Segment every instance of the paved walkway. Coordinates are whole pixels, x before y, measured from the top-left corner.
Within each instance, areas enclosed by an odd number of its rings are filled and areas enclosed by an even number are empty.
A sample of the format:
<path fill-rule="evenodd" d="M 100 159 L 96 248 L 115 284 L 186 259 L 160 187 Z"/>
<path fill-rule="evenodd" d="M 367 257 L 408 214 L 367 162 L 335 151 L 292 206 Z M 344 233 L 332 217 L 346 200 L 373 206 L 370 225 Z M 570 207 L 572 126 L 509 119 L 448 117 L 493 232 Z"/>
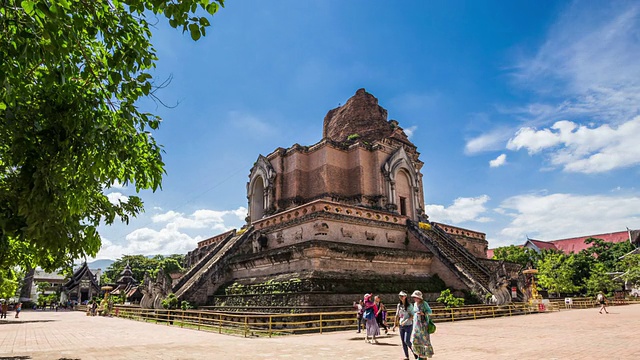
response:
<path fill-rule="evenodd" d="M 0 323 L 0 359 L 211 359 L 347 359 L 351 360 L 366 359 L 402 359 L 402 351 L 398 335 L 383 337 L 378 345 L 365 344 L 362 336 L 351 331 L 309 335 L 286 336 L 274 338 L 244 338 L 197 331 L 116 318 L 87 317 L 81 312 L 26 312 L 22 313 L 20 319 L 11 318 Z M 610 307 L 610 315 L 599 315 L 597 309 L 572 310 L 543 314 L 438 324 L 438 330 L 432 339 L 437 359 L 640 359 L 640 346 L 637 341 L 640 330 L 640 305 Z"/>

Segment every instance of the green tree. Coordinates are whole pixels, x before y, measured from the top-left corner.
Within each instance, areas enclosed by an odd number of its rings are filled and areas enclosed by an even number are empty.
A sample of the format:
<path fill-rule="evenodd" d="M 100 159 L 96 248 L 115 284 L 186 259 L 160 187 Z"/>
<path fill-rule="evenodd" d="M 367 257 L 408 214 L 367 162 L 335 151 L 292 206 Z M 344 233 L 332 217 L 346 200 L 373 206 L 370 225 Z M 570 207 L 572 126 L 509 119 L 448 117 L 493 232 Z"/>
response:
<path fill-rule="evenodd" d="M 569 256 L 573 258 L 573 264 L 574 274 L 572 278 L 573 285 L 574 284 L 580 288 L 576 291 L 579 291 L 583 293 L 587 292 L 586 285 L 587 280 L 592 274 L 592 270 L 598 261 L 592 256 L 586 254 L 582 252 L 573 254 L 571 254 Z"/>
<path fill-rule="evenodd" d="M 607 242 L 601 239 L 593 238 L 589 238 L 585 240 L 585 244 L 591 244 L 591 247 L 582 251 L 583 253 L 595 257 L 597 261 L 605 265 L 607 271 L 614 271 L 616 268 L 620 258 L 634 249 L 633 245 L 627 241 L 619 243 L 615 243 Z"/>
<path fill-rule="evenodd" d="M 558 294 L 563 293 L 572 293 L 578 290 L 580 287 L 573 283 L 573 279 L 575 275 L 575 271 L 574 267 L 575 261 L 575 257 L 570 256 L 558 253 L 547 253 L 543 259 L 537 261 L 538 267 L 538 284 L 548 290 L 549 292 Z"/>
<path fill-rule="evenodd" d="M 624 273 L 621 277 L 624 281 L 637 287 L 640 286 L 640 254 L 632 254 L 624 257 L 621 262 L 622 264 L 621 269 Z"/>
<path fill-rule="evenodd" d="M 165 17 L 171 26 L 189 32 L 193 40 L 199 39 L 210 24 L 206 16 L 216 13 L 224 0 L 2 0 L 0 4 L 0 269 L 20 264 L 24 269 L 39 266 L 50 272 L 78 258 L 96 255 L 102 243 L 96 228 L 102 223 L 111 224 L 117 219 L 127 222 L 144 208 L 139 196 L 130 196 L 128 200 L 111 203 L 103 192 L 116 182 L 134 185 L 136 190 L 159 188 L 164 170 L 160 147 L 150 133 L 159 127 L 161 118 L 139 109 L 139 100 L 148 97 L 154 98 L 158 87 L 151 74 L 157 59 L 151 40 L 151 28 L 157 17 Z"/>
<path fill-rule="evenodd" d="M 520 247 L 513 245 L 501 247 L 494 249 L 494 254 L 493 259 L 499 260 L 503 260 L 508 261 L 522 265 L 525 269 L 528 265 L 535 266 L 536 264 L 537 254 L 535 251 L 528 248 Z"/>
<path fill-rule="evenodd" d="M 0 269 L 0 298 L 8 299 L 15 296 L 20 286 L 20 282 L 19 280 L 21 276 L 20 272 L 12 268 L 6 269 Z"/>
<path fill-rule="evenodd" d="M 608 273 L 605 264 L 601 263 L 596 263 L 594 266 L 588 279 L 586 279 L 586 283 L 587 293 L 590 295 L 595 295 L 599 292 L 602 291 L 606 293 L 609 293 L 621 287 L 617 284 Z"/>
<path fill-rule="evenodd" d="M 120 276 L 120 274 L 124 269 L 128 262 L 132 271 L 132 275 L 135 280 L 139 282 L 143 281 L 145 272 L 152 274 L 157 268 L 159 264 L 158 260 L 153 258 L 149 258 L 143 255 L 125 255 L 110 265 L 104 272 L 104 277 L 100 280 L 110 280 L 110 282 L 115 282 Z"/>

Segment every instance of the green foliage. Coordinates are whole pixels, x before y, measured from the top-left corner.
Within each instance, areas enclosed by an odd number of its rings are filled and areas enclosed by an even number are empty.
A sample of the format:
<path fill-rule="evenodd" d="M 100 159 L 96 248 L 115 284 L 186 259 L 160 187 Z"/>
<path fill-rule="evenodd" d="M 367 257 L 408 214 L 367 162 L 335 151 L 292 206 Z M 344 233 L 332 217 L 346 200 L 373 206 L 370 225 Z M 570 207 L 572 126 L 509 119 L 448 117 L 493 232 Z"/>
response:
<path fill-rule="evenodd" d="M 545 255 L 543 259 L 538 260 L 538 284 L 553 293 L 559 294 L 562 293 L 572 293 L 578 290 L 580 287 L 573 282 L 576 272 L 574 267 L 575 261 L 575 256 L 556 253 L 550 253 Z"/>
<path fill-rule="evenodd" d="M 101 278 L 102 283 L 113 283 L 119 278 L 127 263 L 129 263 L 134 279 L 140 283 L 144 278 L 144 273 L 147 272 L 154 278 L 161 267 L 167 276 L 171 273 L 184 270 L 181 265 L 185 255 L 174 254 L 167 256 L 157 255 L 150 258 L 143 255 L 126 255 L 112 263 L 104 272 Z"/>
<path fill-rule="evenodd" d="M 437 299 L 438 302 L 445 304 L 445 307 L 448 309 L 452 307 L 458 307 L 463 306 L 465 301 L 464 298 L 458 298 L 456 297 L 452 294 L 450 289 L 446 289 L 442 291 L 441 291 L 440 295 Z"/>
<path fill-rule="evenodd" d="M 210 24 L 208 18 L 197 14 L 214 14 L 223 4 L 223 0 L 113 0 L 3 0 L 0 7 L 0 270 L 16 265 L 31 269 L 37 265 L 50 272 L 78 258 L 96 255 L 102 243 L 96 228 L 101 224 L 112 224 L 117 219 L 127 222 L 144 208 L 139 196 L 130 196 L 128 200 L 111 203 L 103 192 L 116 182 L 134 185 L 136 190 L 159 189 L 164 169 L 160 148 L 151 133 L 159 127 L 161 118 L 138 109 L 138 102 L 145 97 L 155 98 L 157 88 L 151 76 L 157 57 L 151 41 L 151 29 L 157 17 L 165 17 L 171 26 L 189 32 L 193 40 L 199 39 Z"/>
<path fill-rule="evenodd" d="M 585 244 L 591 244 L 590 248 L 583 250 L 584 254 L 590 255 L 596 258 L 598 262 L 603 263 L 608 271 L 613 271 L 615 270 L 620 257 L 628 253 L 634 249 L 633 245 L 627 241 L 618 243 L 605 242 L 604 240 L 595 238 L 589 238 L 585 240 Z"/>
<path fill-rule="evenodd" d="M 193 307 L 188 301 L 184 300 L 183 300 L 180 307 L 182 310 L 186 310 L 193 309 Z"/>
<path fill-rule="evenodd" d="M 172 293 L 170 293 L 166 298 L 161 301 L 163 308 L 168 309 L 177 309 L 179 302 L 178 298 Z"/>
<path fill-rule="evenodd" d="M 0 298 L 7 299 L 15 296 L 20 286 L 20 273 L 14 269 L 10 268 L 6 269 L 0 269 Z"/>
<path fill-rule="evenodd" d="M 347 138 L 348 141 L 352 141 L 357 139 L 360 138 L 360 135 L 356 133 L 354 134 L 348 135 Z"/>
<path fill-rule="evenodd" d="M 596 263 L 589 277 L 586 281 L 587 294 L 595 296 L 598 292 L 602 291 L 606 293 L 609 293 L 621 287 L 621 286 L 614 281 L 611 276 L 607 274 L 607 270 L 605 264 L 601 263 Z"/>
<path fill-rule="evenodd" d="M 500 247 L 495 249 L 493 258 L 497 260 L 503 260 L 513 262 L 522 265 L 524 269 L 529 266 L 535 266 L 538 255 L 534 250 L 527 248 L 510 245 L 511 246 Z"/>
<path fill-rule="evenodd" d="M 640 254 L 632 254 L 624 257 L 622 263 L 620 267 L 624 273 L 621 277 L 623 280 L 635 286 L 640 286 Z"/>

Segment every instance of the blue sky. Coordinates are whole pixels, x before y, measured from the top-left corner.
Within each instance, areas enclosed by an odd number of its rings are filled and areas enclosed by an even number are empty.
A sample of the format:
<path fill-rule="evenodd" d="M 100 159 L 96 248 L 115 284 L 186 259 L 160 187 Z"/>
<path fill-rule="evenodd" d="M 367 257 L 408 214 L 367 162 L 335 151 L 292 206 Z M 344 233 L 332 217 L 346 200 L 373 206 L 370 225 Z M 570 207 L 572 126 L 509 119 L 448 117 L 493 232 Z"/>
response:
<path fill-rule="evenodd" d="M 184 253 L 194 248 L 197 242 L 230 228 L 242 226 L 246 210 L 246 183 L 250 168 L 258 156 L 295 143 L 309 145 L 321 140 L 323 119 L 327 111 L 343 103 L 360 88 L 367 88 L 410 135 L 422 155 L 426 209 L 432 220 L 486 232 L 490 247 L 523 243 L 527 238 L 551 239 L 640 228 L 640 115 L 640 5 L 636 2 L 495 1 L 479 2 L 447 1 L 279 1 L 265 2 L 228 0 L 224 9 L 214 16 L 206 37 L 197 42 L 160 21 L 152 37 L 160 59 L 154 76 L 159 82 L 171 76 L 171 84 L 157 94 L 170 108 L 147 101 L 140 105 L 165 119 L 155 138 L 164 146 L 167 173 L 161 192 L 141 192 L 147 211 L 129 224 L 100 228 L 104 239 L 98 258 L 117 258 L 124 254 Z M 112 188 L 105 192 L 114 200 L 135 193 L 133 186 Z"/>

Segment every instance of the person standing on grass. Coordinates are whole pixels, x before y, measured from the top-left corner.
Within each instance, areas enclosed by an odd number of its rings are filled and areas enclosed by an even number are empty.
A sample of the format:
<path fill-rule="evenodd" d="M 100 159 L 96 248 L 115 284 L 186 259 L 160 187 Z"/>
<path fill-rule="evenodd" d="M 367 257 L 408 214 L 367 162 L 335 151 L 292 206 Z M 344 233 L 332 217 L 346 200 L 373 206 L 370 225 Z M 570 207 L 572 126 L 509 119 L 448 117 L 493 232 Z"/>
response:
<path fill-rule="evenodd" d="M 599 313 L 602 314 L 603 309 L 608 315 L 608 312 L 605 306 L 607 301 L 607 300 L 603 292 L 601 290 L 596 297 L 597 301 L 597 302 L 600 306 L 600 308 Z"/>
<path fill-rule="evenodd" d="M 422 292 L 416 289 L 411 296 L 414 302 L 410 312 L 413 317 L 413 327 L 410 339 L 412 351 L 419 359 L 431 358 L 434 353 L 430 339 L 430 335 L 428 332 L 428 324 L 429 316 L 432 312 L 432 311 L 428 304 L 424 301 Z"/>
<path fill-rule="evenodd" d="M 375 311 L 375 305 L 371 298 L 373 294 L 364 294 L 364 310 L 363 317 L 365 321 L 365 327 L 366 331 L 365 336 L 365 342 L 372 343 L 370 344 L 377 343 L 376 336 L 380 336 L 380 331 L 379 327 L 377 323 Z M 368 338 L 371 337 L 371 340 Z"/>
<path fill-rule="evenodd" d="M 404 291 L 399 292 L 399 302 L 396 309 L 396 314 L 394 321 L 393 332 L 399 327 L 400 331 L 399 332 L 401 339 L 403 349 L 405 356 L 404 360 L 409 360 L 409 352 L 411 349 L 411 341 L 410 339 L 413 327 L 413 320 L 410 313 L 411 305 L 408 299 L 408 294 Z M 411 354 L 417 358 L 417 356 L 412 352 Z"/>

